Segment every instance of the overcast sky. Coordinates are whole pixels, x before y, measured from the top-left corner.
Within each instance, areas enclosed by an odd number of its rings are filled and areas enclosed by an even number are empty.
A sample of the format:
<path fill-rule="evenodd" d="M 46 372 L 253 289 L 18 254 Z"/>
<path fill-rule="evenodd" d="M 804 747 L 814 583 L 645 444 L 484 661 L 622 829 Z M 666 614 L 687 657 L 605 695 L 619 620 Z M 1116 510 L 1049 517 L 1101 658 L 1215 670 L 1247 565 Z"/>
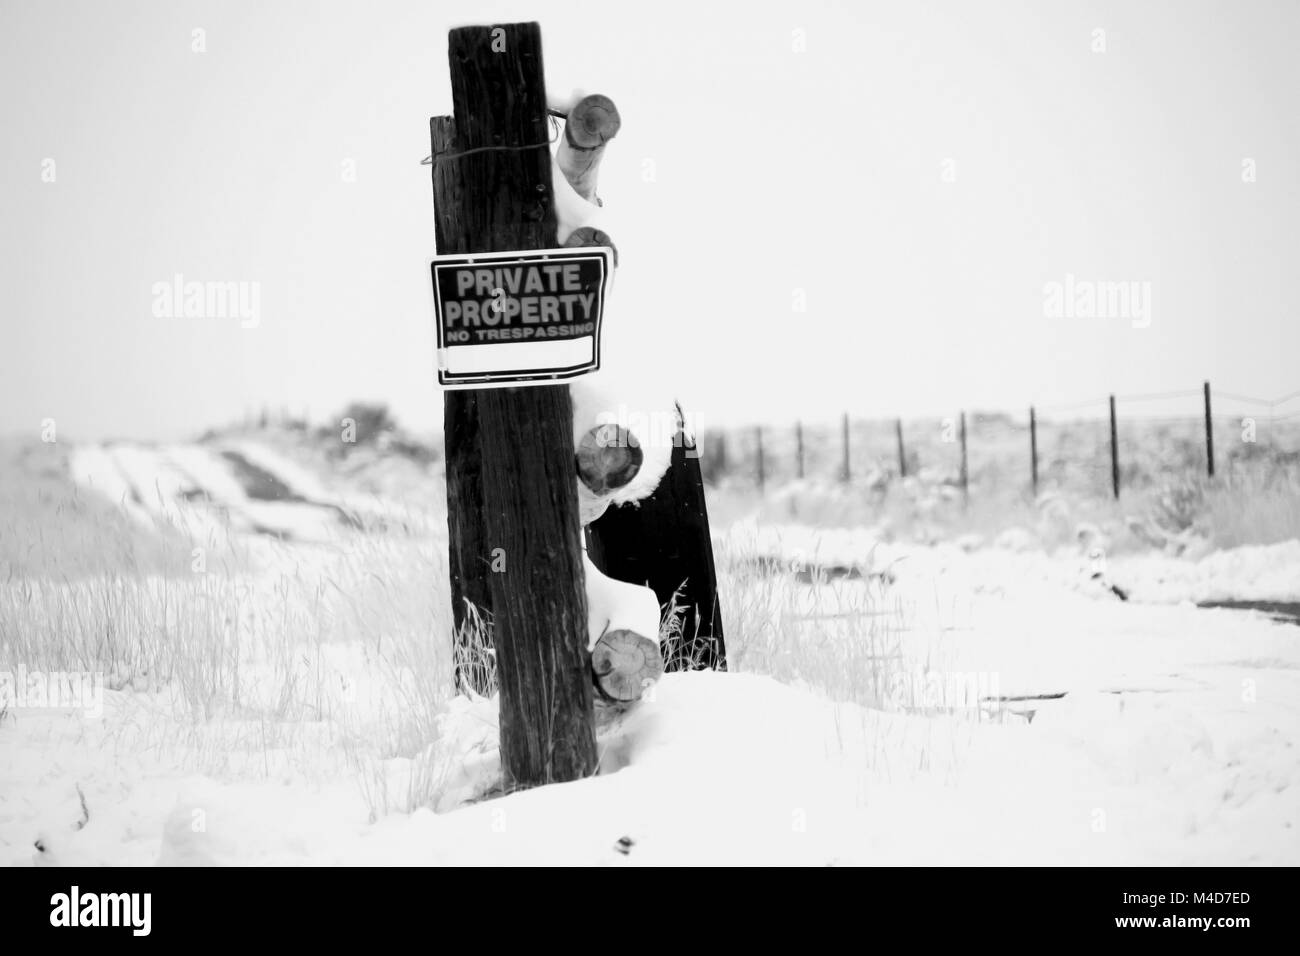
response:
<path fill-rule="evenodd" d="M 608 153 L 600 182 L 622 263 L 607 315 L 606 377 L 653 374 L 679 390 L 704 424 L 931 413 L 1076 401 L 1106 394 L 1216 387 L 1270 398 L 1300 388 L 1300 224 L 1300 4 L 1257 2 L 708 3 L 198 2 L 3 2 L 0 12 L 0 273 L 4 303 L 0 366 L 0 433 L 37 433 L 42 419 L 55 418 L 61 437 L 179 437 L 268 405 L 325 418 L 353 397 L 388 401 L 402 422 L 427 430 L 440 421 L 427 262 L 434 251 L 427 118 L 451 111 L 445 34 L 452 25 L 540 19 L 551 92 L 582 88 L 612 96 L 625 122 Z M 259 283 L 259 322 L 156 316 L 154 283 L 187 280 Z M 1142 315 L 1052 317 L 1045 288 L 1075 282 L 1131 282 L 1151 296 Z"/>

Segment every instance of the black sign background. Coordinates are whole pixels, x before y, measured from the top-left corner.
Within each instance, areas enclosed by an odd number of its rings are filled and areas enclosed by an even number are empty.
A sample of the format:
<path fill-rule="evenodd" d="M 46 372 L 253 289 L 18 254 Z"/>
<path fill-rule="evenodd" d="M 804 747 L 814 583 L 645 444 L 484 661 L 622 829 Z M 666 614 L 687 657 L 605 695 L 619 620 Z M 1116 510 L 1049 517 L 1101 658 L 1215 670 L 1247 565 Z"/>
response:
<path fill-rule="evenodd" d="M 593 338 L 592 360 L 574 365 L 539 368 L 523 361 L 506 369 L 493 371 L 452 372 L 439 365 L 439 383 L 451 387 L 480 387 L 490 385 L 556 382 L 577 377 L 599 369 L 601 329 L 609 278 L 610 250 L 602 249 L 561 249 L 501 254 L 482 254 L 439 257 L 431 263 L 436 312 L 437 346 L 441 354 L 449 354 L 457 348 L 474 345 L 500 348 Z M 493 298 L 472 288 L 462 296 L 458 291 L 457 275 L 466 269 L 508 269 L 540 265 L 558 265 L 575 264 L 579 267 L 578 294 L 596 294 L 589 319 L 584 311 L 579 319 L 528 323 L 529 328 L 557 328 L 595 324 L 592 331 L 551 337 L 492 342 L 484 342 L 473 338 L 464 342 L 449 342 L 446 310 L 449 303 L 457 305 L 472 300 L 477 303 Z M 520 328 L 523 324 L 520 315 L 514 315 L 509 323 L 488 324 L 485 328 Z M 514 297 L 508 288 L 503 294 Z"/>

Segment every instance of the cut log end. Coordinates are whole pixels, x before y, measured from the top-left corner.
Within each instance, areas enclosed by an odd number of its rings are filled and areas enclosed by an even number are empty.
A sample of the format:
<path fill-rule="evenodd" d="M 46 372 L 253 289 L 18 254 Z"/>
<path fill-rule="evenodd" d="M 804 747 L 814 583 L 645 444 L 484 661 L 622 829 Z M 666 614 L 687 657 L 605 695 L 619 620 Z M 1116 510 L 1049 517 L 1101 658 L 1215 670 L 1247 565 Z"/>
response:
<path fill-rule="evenodd" d="M 627 485 L 638 473 L 645 457 L 635 436 L 619 425 L 603 424 L 589 430 L 581 439 L 576 454 L 578 474 L 583 484 L 595 494 L 602 495 Z"/>
<path fill-rule="evenodd" d="M 618 251 L 609 235 L 602 230 L 589 226 L 582 226 L 572 232 L 564 243 L 565 247 L 573 248 L 592 247 L 609 247 L 613 253 L 614 266 L 618 267 Z"/>
<path fill-rule="evenodd" d="M 574 146 L 586 149 L 594 148 L 602 145 L 614 137 L 620 129 L 621 121 L 618 111 L 611 99 L 599 94 L 591 94 L 580 100 L 569 112 L 566 125 L 566 134 Z"/>
<path fill-rule="evenodd" d="M 663 673 L 663 663 L 658 645 L 649 638 L 626 629 L 608 631 L 597 642 L 592 651 L 592 670 L 597 689 L 608 700 L 624 703 L 639 699 L 645 688 L 659 679 Z"/>

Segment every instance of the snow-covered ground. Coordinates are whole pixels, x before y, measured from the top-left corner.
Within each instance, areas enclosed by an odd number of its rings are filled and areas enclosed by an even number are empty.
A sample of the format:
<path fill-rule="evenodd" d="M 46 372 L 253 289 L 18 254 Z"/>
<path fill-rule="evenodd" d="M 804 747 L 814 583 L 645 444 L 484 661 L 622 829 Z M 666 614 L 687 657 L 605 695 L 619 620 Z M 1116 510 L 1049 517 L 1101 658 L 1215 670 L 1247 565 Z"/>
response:
<path fill-rule="evenodd" d="M 1035 581 L 1068 589 L 1092 590 L 1092 575 L 1100 570 L 1105 580 L 1119 587 L 1135 602 L 1172 604 L 1234 600 L 1300 602 L 1300 540 L 1216 550 L 1191 557 L 1174 557 L 1158 552 L 1107 554 L 1085 543 L 1079 547 L 1061 548 L 1050 553 L 1025 545 L 1024 539 L 1010 532 L 990 544 L 960 540 L 923 547 L 887 542 L 870 527 L 823 529 L 791 524 L 760 523 L 751 518 L 735 522 L 725 533 L 730 539 L 759 554 L 790 565 L 871 574 L 887 573 L 891 579 L 926 582 L 961 581 L 957 591 L 974 591 Z"/>
<path fill-rule="evenodd" d="M 284 635 L 289 652 L 260 674 L 250 657 L 245 707 L 196 722 L 180 722 L 174 685 L 109 681 L 100 717 L 12 708 L 0 720 L 0 863 L 764 864 L 1300 864 L 1300 628 L 1253 611 L 1196 608 L 1195 601 L 1229 599 L 1300 600 L 1300 542 L 1208 554 L 1198 560 L 1147 556 L 1108 557 L 1099 582 L 1095 555 L 988 547 L 885 545 L 864 529 L 823 531 L 742 521 L 718 535 L 723 566 L 764 558 L 789 568 L 792 592 L 811 606 L 887 598 L 899 654 L 888 676 L 889 695 L 876 708 L 828 697 L 810 678 L 791 686 L 751 671 L 668 674 L 622 722 L 601 731 L 602 772 L 592 779 L 495 797 L 495 710 L 491 701 L 442 700 L 423 750 L 367 753 L 348 737 L 377 725 L 369 716 L 405 702 L 370 643 L 349 640 L 345 621 L 326 638 Z M 80 475 L 147 521 L 171 508 L 192 530 L 211 520 L 237 537 L 271 527 L 290 539 L 243 593 L 254 614 L 271 618 L 283 580 L 339 578 L 331 543 L 355 541 L 337 514 L 352 502 L 324 474 L 299 474 L 266 449 L 241 441 L 243 459 L 277 475 L 306 501 L 252 501 L 215 448 L 89 449 L 75 459 Z M 281 682 L 324 672 L 343 689 L 334 703 L 269 724 L 257 697 L 274 698 Z M 376 814 L 376 790 L 432 792 L 431 808 Z M 847 638 L 812 613 L 799 625 L 830 642 Z M 747 598 L 724 592 L 723 615 Z M 132 494 L 153 473 L 155 495 Z M 187 482 L 202 485 L 210 497 L 186 496 Z M 1102 581 L 1129 593 L 1123 602 Z"/>

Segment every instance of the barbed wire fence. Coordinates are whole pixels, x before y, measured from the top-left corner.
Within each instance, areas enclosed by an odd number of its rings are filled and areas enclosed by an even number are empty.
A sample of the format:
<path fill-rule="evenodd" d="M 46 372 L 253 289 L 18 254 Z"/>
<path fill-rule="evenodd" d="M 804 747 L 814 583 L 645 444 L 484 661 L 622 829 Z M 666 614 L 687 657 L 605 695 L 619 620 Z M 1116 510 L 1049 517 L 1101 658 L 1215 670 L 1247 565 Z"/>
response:
<path fill-rule="evenodd" d="M 703 430 L 702 461 L 706 482 L 737 481 L 762 489 L 799 480 L 882 487 L 907 477 L 953 485 L 968 497 L 974 487 L 1022 488 L 1025 492 L 1064 491 L 1120 497 L 1127 490 L 1137 490 L 1177 476 L 1231 479 L 1249 470 L 1259 474 L 1287 468 L 1300 475 L 1300 390 L 1272 398 L 1213 390 L 1207 381 L 1201 388 L 1153 393 L 1105 395 L 1075 402 L 1027 407 L 1024 413 L 956 411 L 952 416 L 905 419 L 857 418 L 847 413 L 834 423 L 796 420 L 788 424 Z"/>

